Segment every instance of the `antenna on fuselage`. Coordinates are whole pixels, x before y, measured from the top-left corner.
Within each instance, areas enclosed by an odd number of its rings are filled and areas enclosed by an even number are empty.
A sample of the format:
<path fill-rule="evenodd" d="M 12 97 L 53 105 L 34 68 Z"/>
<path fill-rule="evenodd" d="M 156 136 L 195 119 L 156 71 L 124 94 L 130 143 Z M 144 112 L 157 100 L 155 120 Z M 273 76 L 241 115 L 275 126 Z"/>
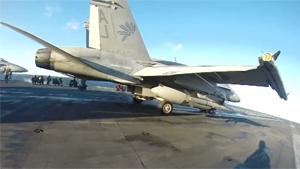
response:
<path fill-rule="evenodd" d="M 87 22 L 84 22 L 84 26 L 86 31 L 86 48 L 90 48 L 89 45 L 89 21 L 85 21 Z"/>

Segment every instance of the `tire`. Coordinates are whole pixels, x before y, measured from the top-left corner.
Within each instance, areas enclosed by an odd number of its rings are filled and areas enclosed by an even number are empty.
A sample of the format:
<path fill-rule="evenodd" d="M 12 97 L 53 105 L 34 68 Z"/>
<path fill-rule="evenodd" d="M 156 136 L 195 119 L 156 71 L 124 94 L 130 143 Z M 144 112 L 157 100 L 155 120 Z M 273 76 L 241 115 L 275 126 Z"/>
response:
<path fill-rule="evenodd" d="M 78 86 L 78 89 L 82 91 L 85 91 L 87 89 L 87 85 L 81 86 L 82 85 Z"/>
<path fill-rule="evenodd" d="M 213 115 L 217 114 L 216 113 L 216 109 L 212 108 L 213 109 L 208 110 L 208 114 Z"/>
<path fill-rule="evenodd" d="M 171 115 L 173 111 L 173 105 L 171 103 L 167 102 L 163 103 L 161 108 L 162 114 L 167 115 Z"/>

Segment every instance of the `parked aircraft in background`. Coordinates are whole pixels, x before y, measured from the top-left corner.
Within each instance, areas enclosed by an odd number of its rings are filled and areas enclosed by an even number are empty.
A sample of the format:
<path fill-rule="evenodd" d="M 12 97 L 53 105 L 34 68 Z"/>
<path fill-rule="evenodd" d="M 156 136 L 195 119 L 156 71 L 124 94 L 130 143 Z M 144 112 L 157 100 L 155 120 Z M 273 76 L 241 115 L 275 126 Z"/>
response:
<path fill-rule="evenodd" d="M 274 54 L 267 53 L 259 58 L 259 66 L 187 66 L 174 62 L 159 60 L 151 60 L 130 10 L 127 1 L 123 0 L 90 0 L 90 17 L 88 22 L 86 22 L 87 36 L 87 48 L 59 48 L 31 34 L 11 25 L 4 23 L 0 23 L 30 38 L 46 47 L 37 51 L 35 59 L 36 65 L 39 67 L 63 73 L 85 80 L 100 80 L 109 81 L 126 85 L 133 95 L 134 101 L 138 103 L 148 99 L 158 99 L 161 103 L 161 109 L 164 114 L 171 114 L 173 109 L 173 103 L 192 106 L 202 110 L 211 111 L 218 109 L 227 110 L 223 102 L 239 102 L 241 98 L 230 88 L 228 84 L 234 84 L 271 87 L 276 91 L 281 98 L 287 100 L 287 95 L 275 63 L 280 53 L 280 50 Z"/>
<path fill-rule="evenodd" d="M 4 73 L 4 72 L 6 69 L 13 73 L 17 72 L 15 73 L 27 72 L 27 69 L 24 68 L 20 66 L 14 64 L 7 61 L 2 58 L 0 58 L 0 72 L 3 73 Z"/>

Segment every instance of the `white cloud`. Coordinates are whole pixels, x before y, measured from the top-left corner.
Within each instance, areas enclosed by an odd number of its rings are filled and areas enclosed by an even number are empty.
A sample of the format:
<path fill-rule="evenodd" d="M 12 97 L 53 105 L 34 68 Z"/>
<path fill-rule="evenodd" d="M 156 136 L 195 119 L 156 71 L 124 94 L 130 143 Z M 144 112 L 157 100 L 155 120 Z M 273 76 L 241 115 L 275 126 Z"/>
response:
<path fill-rule="evenodd" d="M 183 45 L 181 43 L 167 42 L 165 44 L 166 47 L 175 52 L 177 52 L 183 50 Z"/>
<path fill-rule="evenodd" d="M 46 6 L 45 4 L 44 11 L 44 15 L 50 18 L 51 17 L 56 13 L 60 12 L 61 8 L 57 5 L 53 6 L 47 4 Z"/>
<path fill-rule="evenodd" d="M 66 29 L 77 30 L 80 28 L 80 23 L 76 21 L 69 21 L 71 22 L 67 22 L 65 25 L 65 27 Z"/>

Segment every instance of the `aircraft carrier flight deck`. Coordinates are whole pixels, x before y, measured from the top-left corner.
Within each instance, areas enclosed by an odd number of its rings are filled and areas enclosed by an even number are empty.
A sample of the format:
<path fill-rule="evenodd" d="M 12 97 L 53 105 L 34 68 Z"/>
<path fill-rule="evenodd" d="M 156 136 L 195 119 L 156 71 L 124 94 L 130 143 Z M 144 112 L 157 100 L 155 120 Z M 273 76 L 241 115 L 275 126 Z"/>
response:
<path fill-rule="evenodd" d="M 131 96 L 125 93 L 106 91 L 81 91 L 64 87 L 42 87 L 20 82 L 10 82 L 6 84 L 1 81 L 0 95 L 1 103 L 1 168 L 295 168 L 299 168 L 300 128 L 299 124 L 264 114 L 259 114 L 249 111 L 242 113 L 224 113 L 218 112 L 214 115 L 208 115 L 187 107 L 177 106 L 173 116 L 162 116 L 156 102 L 148 101 L 139 105 L 133 104 Z"/>

